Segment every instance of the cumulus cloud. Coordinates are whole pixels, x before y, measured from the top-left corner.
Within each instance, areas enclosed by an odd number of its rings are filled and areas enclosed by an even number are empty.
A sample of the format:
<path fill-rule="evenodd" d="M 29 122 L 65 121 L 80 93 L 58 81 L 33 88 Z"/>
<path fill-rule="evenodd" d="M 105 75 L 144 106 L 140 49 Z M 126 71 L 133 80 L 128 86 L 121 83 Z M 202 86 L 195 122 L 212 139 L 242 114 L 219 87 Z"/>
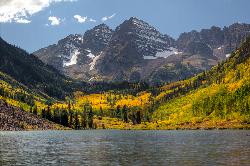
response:
<path fill-rule="evenodd" d="M 87 16 L 81 17 L 83 16 L 78 15 L 74 15 L 74 17 L 79 23 L 83 23 L 86 22 L 87 18 Z"/>
<path fill-rule="evenodd" d="M 114 16 L 115 18 L 116 13 L 115 13 L 110 16 L 105 16 L 101 18 L 103 19 L 101 19 L 103 22 L 113 18 Z"/>
<path fill-rule="evenodd" d="M 76 0 L 1 0 L 0 3 L 0 23 L 12 22 L 23 23 L 29 23 L 31 22 L 27 19 L 31 16 L 36 13 L 41 11 L 45 8 L 50 6 L 51 4 L 61 2 L 69 2 L 78 1 Z"/>
<path fill-rule="evenodd" d="M 52 26 L 55 26 L 60 25 L 61 21 L 61 19 L 54 16 L 51 16 L 47 19 L 52 22 L 49 24 Z"/>

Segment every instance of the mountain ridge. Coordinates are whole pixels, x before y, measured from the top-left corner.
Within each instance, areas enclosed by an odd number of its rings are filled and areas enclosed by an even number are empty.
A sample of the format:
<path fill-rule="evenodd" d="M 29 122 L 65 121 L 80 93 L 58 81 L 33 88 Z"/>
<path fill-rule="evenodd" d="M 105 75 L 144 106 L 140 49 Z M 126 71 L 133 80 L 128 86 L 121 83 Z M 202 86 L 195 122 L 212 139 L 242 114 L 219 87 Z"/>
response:
<path fill-rule="evenodd" d="M 80 43 L 71 42 L 73 53 L 63 47 L 69 43 L 65 42 L 63 46 L 55 45 L 51 51 L 49 47 L 37 51 L 33 53 L 44 62 L 50 64 L 66 75 L 72 78 L 83 80 L 88 82 L 97 81 L 119 82 L 126 81 L 145 81 L 149 83 L 157 83 L 172 82 L 192 76 L 200 71 L 207 70 L 221 61 L 227 58 L 232 51 L 243 41 L 250 32 L 250 25 L 236 23 L 224 28 L 213 26 L 209 29 L 203 29 L 199 31 L 193 31 L 180 34 L 179 38 L 175 40 L 166 34 L 162 34 L 152 26 L 146 22 L 135 17 L 131 17 L 130 19 L 126 20 L 113 30 L 103 23 L 85 32 L 81 37 Z M 59 57 L 69 57 L 68 66 L 63 65 L 65 59 Z M 102 33 L 95 32 L 95 29 L 103 29 Z M 105 40 L 102 40 L 102 36 L 106 36 Z M 93 36 L 98 36 L 92 40 Z M 100 45 L 94 43 L 102 43 Z M 71 59 L 74 60 L 73 64 Z"/>

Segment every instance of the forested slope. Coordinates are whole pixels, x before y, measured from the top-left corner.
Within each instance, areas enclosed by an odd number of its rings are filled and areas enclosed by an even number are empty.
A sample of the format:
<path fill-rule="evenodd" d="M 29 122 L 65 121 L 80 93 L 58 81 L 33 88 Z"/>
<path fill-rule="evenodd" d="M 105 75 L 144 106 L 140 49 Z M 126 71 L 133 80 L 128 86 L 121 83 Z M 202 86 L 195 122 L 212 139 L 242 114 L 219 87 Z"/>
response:
<path fill-rule="evenodd" d="M 249 124 L 250 122 L 250 44 L 250 38 L 248 38 L 236 51 L 231 54 L 230 58 L 214 67 L 209 71 L 204 72 L 193 78 L 168 85 L 161 89 L 165 89 L 158 97 L 161 104 L 153 114 L 153 119 L 158 120 L 164 120 L 164 125 L 169 124 L 189 124 L 187 123 L 199 124 L 204 127 L 204 122 L 208 126 L 213 127 L 211 126 L 225 125 L 226 129 L 230 125 L 242 123 Z M 172 96 L 174 91 L 174 97 Z"/>
<path fill-rule="evenodd" d="M 0 71 L 10 76 L 20 83 L 21 83 L 34 90 L 37 90 L 37 92 L 45 93 L 50 96 L 55 98 L 64 99 L 65 96 L 77 89 L 84 88 L 84 83 L 75 81 L 65 77 L 53 68 L 45 64 L 32 54 L 29 54 L 25 51 L 21 49 L 9 44 L 0 37 Z"/>

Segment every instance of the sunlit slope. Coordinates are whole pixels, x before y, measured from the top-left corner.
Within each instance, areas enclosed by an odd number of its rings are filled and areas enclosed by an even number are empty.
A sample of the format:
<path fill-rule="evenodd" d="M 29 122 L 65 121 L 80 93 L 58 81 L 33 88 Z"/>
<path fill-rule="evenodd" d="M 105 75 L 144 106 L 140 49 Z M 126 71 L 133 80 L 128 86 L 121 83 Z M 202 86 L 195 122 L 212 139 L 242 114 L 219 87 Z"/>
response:
<path fill-rule="evenodd" d="M 46 107 L 46 103 L 49 101 L 53 101 L 54 99 L 39 91 L 35 91 L 31 89 L 19 82 L 14 79 L 8 75 L 2 72 L 0 72 L 0 99 L 5 101 L 6 102 L 10 105 L 21 108 L 27 111 L 33 110 L 35 106 L 39 113 L 41 109 Z"/>
<path fill-rule="evenodd" d="M 204 72 L 193 78 L 168 85 L 162 88 L 164 90 L 158 97 L 158 101 L 165 101 L 162 105 L 157 108 L 153 115 L 153 119 L 158 120 L 162 120 L 170 124 L 200 123 L 209 121 L 218 122 L 235 122 L 250 123 L 250 37 L 241 46 L 241 47 L 234 52 L 229 59 L 211 69 L 210 71 Z M 173 91 L 176 94 L 173 96 Z"/>

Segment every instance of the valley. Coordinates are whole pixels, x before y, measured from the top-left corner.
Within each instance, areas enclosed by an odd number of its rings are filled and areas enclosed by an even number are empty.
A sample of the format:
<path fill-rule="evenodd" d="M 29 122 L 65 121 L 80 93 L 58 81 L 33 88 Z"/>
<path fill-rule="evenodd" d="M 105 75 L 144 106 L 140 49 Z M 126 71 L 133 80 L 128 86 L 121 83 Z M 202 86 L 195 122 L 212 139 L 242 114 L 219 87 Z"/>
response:
<path fill-rule="evenodd" d="M 177 41 L 166 35 L 161 34 L 146 22 L 133 17 L 124 22 L 113 31 L 103 23 L 83 35 L 71 35 L 59 41 L 57 45 L 52 45 L 47 48 L 41 49 L 33 54 L 29 54 L 25 51 L 8 43 L 1 38 L 0 45 L 0 79 L 0 100 L 2 104 L 0 117 L 2 122 L 0 129 L 5 130 L 78 129 L 138 129 L 142 130 L 159 129 L 250 129 L 250 97 L 249 93 L 250 83 L 250 49 L 250 39 L 246 38 L 249 24 L 234 24 L 222 30 L 216 27 L 198 32 L 194 31 L 181 34 Z M 230 37 L 234 33 L 238 34 L 236 38 Z M 20 115 L 22 117 L 14 119 Z"/>

